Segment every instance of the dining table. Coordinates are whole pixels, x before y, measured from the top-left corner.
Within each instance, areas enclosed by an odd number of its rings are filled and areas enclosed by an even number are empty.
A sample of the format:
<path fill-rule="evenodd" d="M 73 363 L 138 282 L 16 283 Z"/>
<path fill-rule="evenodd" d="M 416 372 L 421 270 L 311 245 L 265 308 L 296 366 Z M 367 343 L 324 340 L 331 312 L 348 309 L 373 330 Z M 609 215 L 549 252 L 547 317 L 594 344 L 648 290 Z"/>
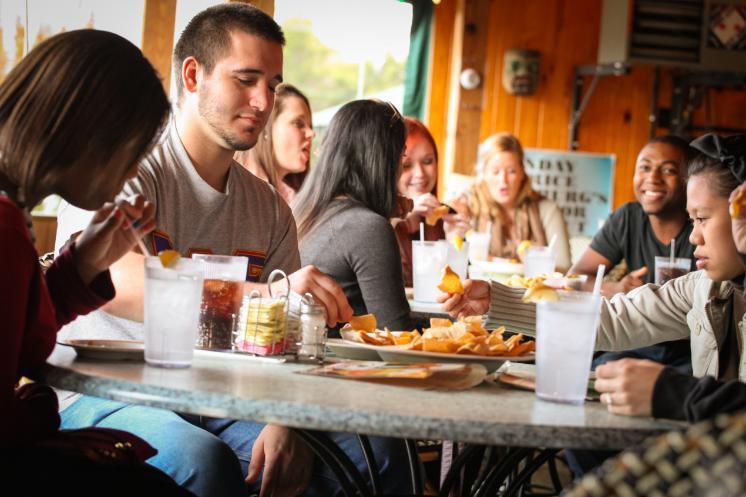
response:
<path fill-rule="evenodd" d="M 374 474 L 372 489 L 354 469 L 347 460 L 319 434 L 325 431 L 350 432 L 364 435 L 393 437 L 407 441 L 412 475 L 412 494 L 422 494 L 421 479 L 413 447 L 413 440 L 446 440 L 481 446 L 493 446 L 556 451 L 564 448 L 587 449 L 623 449 L 656 435 L 683 427 L 682 423 L 645 417 L 626 417 L 609 413 L 604 405 L 595 402 L 573 405 L 547 402 L 537 398 L 533 392 L 520 390 L 487 381 L 471 389 L 459 391 L 427 389 L 302 374 L 315 366 L 275 357 L 267 358 L 243 354 L 196 350 L 191 367 L 179 369 L 153 367 L 140 360 L 113 360 L 79 357 L 73 348 L 58 344 L 37 379 L 57 388 L 103 398 L 172 410 L 177 412 L 279 424 L 296 429 L 324 461 L 337 467 L 332 469 L 340 479 L 348 478 L 342 488 L 347 495 L 376 495 Z"/>

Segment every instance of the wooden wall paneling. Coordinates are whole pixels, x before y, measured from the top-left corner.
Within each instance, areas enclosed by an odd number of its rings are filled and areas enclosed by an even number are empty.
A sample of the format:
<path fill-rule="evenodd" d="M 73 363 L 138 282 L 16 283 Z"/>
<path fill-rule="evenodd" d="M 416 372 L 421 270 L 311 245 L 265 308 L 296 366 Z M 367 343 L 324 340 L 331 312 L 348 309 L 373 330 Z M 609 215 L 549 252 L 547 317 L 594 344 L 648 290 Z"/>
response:
<path fill-rule="evenodd" d="M 593 0 L 515 2 L 500 0 L 495 2 L 490 14 L 491 36 L 488 42 L 487 64 L 493 64 L 488 68 L 487 77 L 491 89 L 487 93 L 486 111 L 482 118 L 482 139 L 497 131 L 509 131 L 515 133 L 526 147 L 567 148 L 567 130 L 574 65 L 594 63 L 595 59 L 598 33 L 597 23 L 600 18 L 600 5 Z M 541 54 L 540 69 L 540 82 L 536 93 L 531 96 L 512 96 L 505 91 L 501 82 L 504 52 L 510 48 L 527 48 L 539 50 Z"/>
<path fill-rule="evenodd" d="M 492 0 L 487 15 L 488 36 L 485 50 L 482 110 L 479 120 L 479 141 L 496 132 L 506 130 L 515 133 L 527 147 L 567 149 L 569 140 L 568 129 L 572 87 L 575 66 L 596 64 L 602 3 L 597 0 Z M 650 127 L 649 114 L 653 91 L 654 67 L 635 63 L 629 75 L 602 77 L 583 114 L 579 129 L 579 151 L 616 153 L 617 161 L 614 185 L 614 207 L 634 199 L 631 184 L 637 154 L 648 139 Z M 444 44 L 453 43 L 458 37 L 448 22 L 437 14 L 444 12 L 453 17 L 453 6 L 466 0 L 444 0 L 436 9 L 429 123 L 442 153 L 445 142 L 443 110 L 446 104 L 444 95 L 455 92 L 456 82 L 450 81 L 451 88 L 444 88 L 447 60 L 458 60 L 455 55 L 449 59 Z M 541 53 L 540 85 L 535 96 L 513 97 L 502 88 L 501 75 L 504 50 L 513 47 L 538 49 Z M 710 90 L 705 106 L 695 111 L 694 122 L 699 125 L 710 124 L 738 128 L 746 127 L 746 117 L 742 110 L 746 105 L 746 92 L 729 88 Z M 658 107 L 670 107 L 672 69 L 661 69 L 661 75 Z M 459 115 L 448 116 L 461 126 L 467 122 L 463 110 L 456 107 Z M 472 163 L 456 163 L 456 171 L 472 174 Z M 476 152 L 476 144 L 466 144 L 458 134 L 462 147 L 473 147 L 473 157 Z M 668 129 L 656 129 L 657 134 L 665 134 Z M 585 78 L 587 88 L 591 78 Z M 456 23 L 455 30 L 463 28 Z"/>
<path fill-rule="evenodd" d="M 440 4 L 434 6 L 434 10 L 431 43 L 431 59 L 429 73 L 429 80 L 428 101 L 425 122 L 434 138 L 440 155 L 440 162 L 438 174 L 438 193 L 440 198 L 445 194 L 447 173 L 445 151 L 449 93 L 452 70 L 451 65 L 453 54 L 454 22 L 458 5 L 458 0 L 442 0 Z"/>
<path fill-rule="evenodd" d="M 537 137 L 536 147 L 552 149 L 567 149 L 569 145 L 569 119 L 575 66 L 595 63 L 597 50 L 598 28 L 601 12 L 599 2 L 585 0 L 581 1 L 565 0 L 558 7 L 552 28 L 552 39 L 549 46 L 551 57 L 543 58 L 541 72 L 544 95 L 541 108 L 541 132 Z"/>
<path fill-rule="evenodd" d="M 36 240 L 35 245 L 38 254 L 41 256 L 54 250 L 56 236 L 57 220 L 56 216 L 40 215 L 33 214 L 32 217 L 32 222 Z"/>
<path fill-rule="evenodd" d="M 451 91 L 458 91 L 458 112 L 455 118 L 455 129 L 448 129 L 454 140 L 453 163 L 453 171 L 462 174 L 472 174 L 480 137 L 480 127 L 484 106 L 484 72 L 486 48 L 488 37 L 488 15 L 492 0 L 466 0 L 464 6 L 463 35 L 462 42 L 460 71 L 469 68 L 475 69 L 482 78 L 482 83 L 475 89 L 467 90 L 458 85 Z"/>
<path fill-rule="evenodd" d="M 746 109 L 746 93 L 743 89 L 727 88 L 712 89 L 708 90 L 703 100 L 702 104 L 694 113 L 692 122 L 696 125 L 701 126 L 707 125 L 746 129 L 746 115 L 743 110 Z"/>
<path fill-rule="evenodd" d="M 507 98 L 507 94 L 503 88 L 501 81 L 502 57 L 506 46 L 510 43 L 509 39 L 511 32 L 508 21 L 512 13 L 510 7 L 512 3 L 501 0 L 495 0 L 489 13 L 489 34 L 485 59 L 485 102 L 480 129 L 480 141 L 496 131 L 512 130 L 514 122 L 513 118 L 515 111 L 515 101 Z"/>
<path fill-rule="evenodd" d="M 579 150 L 594 152 L 615 153 L 617 157 L 614 185 L 614 207 L 634 198 L 631 181 L 634 171 L 636 157 L 641 147 L 648 140 L 649 124 L 648 118 L 650 105 L 654 69 L 650 66 L 634 65 L 629 75 L 603 77 L 599 82 L 597 88 L 584 113 L 579 130 Z"/>
<path fill-rule="evenodd" d="M 526 2 L 524 14 L 527 19 L 542 19 L 543 22 L 527 23 L 519 33 L 514 42 L 515 48 L 536 49 L 541 53 L 539 72 L 554 69 L 547 63 L 556 57 L 555 48 L 553 44 L 553 28 L 555 27 L 559 2 L 552 2 L 548 5 L 537 2 Z M 513 127 L 514 132 L 525 146 L 534 147 L 538 145 L 539 120 L 542 108 L 541 103 L 549 97 L 547 85 L 539 84 L 534 95 L 513 97 L 516 103 L 515 123 Z M 501 63 L 499 74 L 502 75 L 504 67 L 502 54 L 497 54 Z M 513 1 L 512 5 L 521 5 Z"/>
<path fill-rule="evenodd" d="M 174 33 L 176 6 L 176 0 L 145 0 L 142 40 L 142 52 L 161 76 L 163 85 L 167 94 L 169 93 L 170 85 L 172 52 L 174 43 Z"/>

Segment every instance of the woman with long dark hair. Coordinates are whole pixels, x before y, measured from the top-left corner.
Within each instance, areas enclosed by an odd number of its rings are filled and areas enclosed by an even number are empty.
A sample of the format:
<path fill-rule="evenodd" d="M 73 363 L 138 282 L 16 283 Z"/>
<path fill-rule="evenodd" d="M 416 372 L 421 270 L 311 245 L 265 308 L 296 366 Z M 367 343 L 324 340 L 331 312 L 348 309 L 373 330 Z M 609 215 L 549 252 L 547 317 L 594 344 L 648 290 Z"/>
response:
<path fill-rule="evenodd" d="M 58 328 L 105 303 L 115 295 L 108 267 L 135 246 L 137 238 L 153 229 L 153 206 L 141 199 L 113 202 L 126 180 L 136 175 L 138 162 L 150 149 L 169 112 L 169 103 L 154 69 L 136 47 L 118 35 L 102 31 L 80 30 L 57 35 L 36 46 L 8 75 L 0 86 L 0 307 L 0 339 L 0 396 L 3 421 L 0 425 L 0 453 L 8 477 L 3 484 L 29 495 L 57 492 L 91 495 L 105 489 L 109 495 L 129 495 L 136 491 L 169 495 L 187 495 L 163 474 L 142 462 L 157 452 L 136 436 L 116 430 L 92 429 L 60 432 L 56 396 L 49 387 L 35 383 L 17 384 L 22 376 L 32 377 L 53 350 Z M 43 274 L 37 261 L 29 209 L 49 194 L 58 194 L 72 204 L 85 209 L 99 209 L 86 229 Z"/>
<path fill-rule="evenodd" d="M 389 220 L 397 205 L 397 183 L 406 134 L 403 118 L 393 105 L 375 100 L 357 100 L 344 105 L 331 121 L 318 162 L 309 175 L 292 205 L 297 224 L 302 265 L 312 264 L 339 282 L 356 314 L 374 313 L 381 327 L 386 326 L 393 330 L 405 330 L 409 324 L 409 307 L 405 296 L 398 244 Z"/>

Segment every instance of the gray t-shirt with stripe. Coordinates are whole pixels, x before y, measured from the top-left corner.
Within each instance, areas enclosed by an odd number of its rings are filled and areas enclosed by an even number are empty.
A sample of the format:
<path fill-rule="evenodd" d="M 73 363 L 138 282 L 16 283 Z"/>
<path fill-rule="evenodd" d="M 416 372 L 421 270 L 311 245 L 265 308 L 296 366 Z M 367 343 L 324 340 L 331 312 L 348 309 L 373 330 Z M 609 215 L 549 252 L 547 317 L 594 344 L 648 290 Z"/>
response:
<path fill-rule="evenodd" d="M 234 161 L 230 169 L 225 193 L 216 191 L 199 176 L 187 153 L 172 121 L 151 153 L 141 164 L 137 177 L 127 183 L 121 195 L 127 196 L 138 193 L 156 204 L 156 230 L 144 240 L 153 254 L 167 248 L 175 249 L 188 258 L 192 253 L 208 253 L 249 257 L 247 280 L 264 282 L 273 269 L 283 269 L 288 275 L 300 268 L 296 229 L 292 214 L 287 204 L 271 186 L 256 177 Z M 143 336 L 142 323 L 117 317 L 99 309 L 74 321 L 60 331 L 60 338 L 96 338 L 141 340 Z M 83 230 L 93 214 L 67 205 L 60 210 L 58 218 L 57 251 L 73 233 Z"/>

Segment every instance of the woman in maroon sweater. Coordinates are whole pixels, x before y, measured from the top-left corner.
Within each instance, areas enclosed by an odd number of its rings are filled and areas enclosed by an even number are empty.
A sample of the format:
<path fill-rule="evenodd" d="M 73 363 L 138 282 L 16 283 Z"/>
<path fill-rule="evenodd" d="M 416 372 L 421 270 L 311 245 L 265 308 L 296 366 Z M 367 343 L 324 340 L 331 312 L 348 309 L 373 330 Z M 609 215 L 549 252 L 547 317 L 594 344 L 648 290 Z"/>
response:
<path fill-rule="evenodd" d="M 155 453 L 146 443 L 124 432 L 100 430 L 60 432 L 56 396 L 49 387 L 35 383 L 17 386 L 22 375 L 32 377 L 53 350 L 57 330 L 64 324 L 106 303 L 115 293 L 107 267 L 135 246 L 136 238 L 153 229 L 153 206 L 139 198 L 113 202 L 126 180 L 136 174 L 138 162 L 149 149 L 169 112 L 169 103 L 156 74 L 141 52 L 131 43 L 112 33 L 83 29 L 55 36 L 37 46 L 13 69 L 0 86 L 0 326 L 0 409 L 4 416 L 0 428 L 0 453 L 4 469 L 9 470 L 4 485 L 22 482 L 23 494 L 75 488 L 78 493 L 89 494 L 107 487 L 117 495 L 141 489 L 158 490 L 172 496 L 183 492 L 164 476 L 141 462 Z M 49 194 L 58 194 L 75 206 L 98 210 L 89 225 L 43 274 L 37 261 L 29 209 Z M 116 465 L 108 454 L 118 452 L 113 445 L 118 442 L 133 447 L 118 454 L 128 465 Z"/>

